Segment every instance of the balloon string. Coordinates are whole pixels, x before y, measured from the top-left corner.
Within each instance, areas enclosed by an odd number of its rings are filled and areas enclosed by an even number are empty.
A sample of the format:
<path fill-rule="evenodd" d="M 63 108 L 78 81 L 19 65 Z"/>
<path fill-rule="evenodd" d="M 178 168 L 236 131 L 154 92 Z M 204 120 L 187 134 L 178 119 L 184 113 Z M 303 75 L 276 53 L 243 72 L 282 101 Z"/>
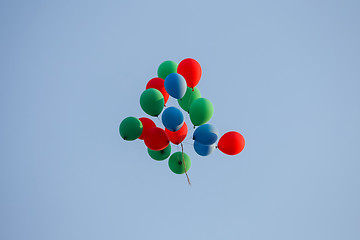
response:
<path fill-rule="evenodd" d="M 183 144 L 181 142 L 182 156 L 182 161 L 184 165 L 186 177 L 187 177 L 188 184 L 191 186 L 191 183 L 188 175 L 187 172 L 186 166 L 184 158 Z"/>
<path fill-rule="evenodd" d="M 157 116 L 156 117 L 162 126 L 163 126 L 163 124 L 159 117 L 159 115 Z"/>

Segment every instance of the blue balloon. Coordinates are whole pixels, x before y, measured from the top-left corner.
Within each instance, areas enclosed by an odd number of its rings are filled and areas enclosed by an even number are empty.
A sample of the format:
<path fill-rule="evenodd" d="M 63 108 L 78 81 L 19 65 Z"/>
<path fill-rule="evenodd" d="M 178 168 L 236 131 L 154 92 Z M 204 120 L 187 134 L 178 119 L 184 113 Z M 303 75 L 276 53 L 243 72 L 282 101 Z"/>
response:
<path fill-rule="evenodd" d="M 195 152 L 201 156 L 207 156 L 209 155 L 214 151 L 216 143 L 215 145 L 215 143 L 210 145 L 206 145 L 199 143 L 196 141 L 194 141 L 194 148 Z"/>
<path fill-rule="evenodd" d="M 184 122 L 184 118 L 182 113 L 178 108 L 174 107 L 169 107 L 165 109 L 162 115 L 162 121 L 164 126 L 169 130 L 174 132 L 179 130 L 182 126 Z"/>
<path fill-rule="evenodd" d="M 171 73 L 165 78 L 165 82 L 164 83 L 165 89 L 169 94 L 171 96 L 177 99 L 181 99 L 185 94 L 187 89 L 187 86 L 186 81 L 184 77 L 177 73 Z"/>
<path fill-rule="evenodd" d="M 213 125 L 209 124 L 203 124 L 196 129 L 193 135 L 193 139 L 199 143 L 206 145 L 210 145 L 215 143 L 217 141 L 219 133 L 218 131 Z"/>

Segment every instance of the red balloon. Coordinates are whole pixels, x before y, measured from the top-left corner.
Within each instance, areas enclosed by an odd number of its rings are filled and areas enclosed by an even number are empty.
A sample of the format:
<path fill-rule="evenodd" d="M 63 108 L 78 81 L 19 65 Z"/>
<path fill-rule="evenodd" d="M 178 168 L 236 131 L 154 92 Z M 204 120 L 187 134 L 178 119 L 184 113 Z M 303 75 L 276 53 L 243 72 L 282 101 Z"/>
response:
<path fill-rule="evenodd" d="M 169 96 L 169 95 L 166 91 L 164 85 L 164 79 L 160 78 L 153 78 L 147 83 L 146 88 L 146 89 L 153 88 L 159 90 L 162 94 L 164 98 L 164 103 L 166 104 L 168 100 Z"/>
<path fill-rule="evenodd" d="M 155 127 L 156 127 L 156 125 L 151 119 L 144 117 L 138 119 L 142 122 L 143 128 L 142 134 L 139 137 L 139 139 L 144 140 L 145 136 L 146 136 L 149 129 Z"/>
<path fill-rule="evenodd" d="M 199 63 L 195 60 L 191 58 L 189 58 L 182 60 L 178 65 L 177 72 L 185 78 L 188 87 L 193 88 L 197 85 L 200 80 L 202 73 L 201 67 Z"/>
<path fill-rule="evenodd" d="M 153 127 L 148 130 L 144 140 L 145 145 L 150 149 L 153 150 L 157 151 L 165 149 L 169 144 L 169 140 L 168 136 L 164 130 L 160 128 L 156 127 Z"/>
<path fill-rule="evenodd" d="M 174 132 L 169 130 L 165 128 L 165 132 L 166 132 L 171 142 L 176 145 L 181 143 L 186 137 L 187 136 L 188 128 L 186 124 L 186 122 L 184 122 L 183 125 L 178 131 Z"/>
<path fill-rule="evenodd" d="M 224 153 L 230 155 L 235 155 L 239 153 L 244 149 L 245 143 L 244 137 L 239 133 L 234 131 L 230 131 L 230 132 L 225 133 L 220 139 L 218 143 L 218 149 Z"/>

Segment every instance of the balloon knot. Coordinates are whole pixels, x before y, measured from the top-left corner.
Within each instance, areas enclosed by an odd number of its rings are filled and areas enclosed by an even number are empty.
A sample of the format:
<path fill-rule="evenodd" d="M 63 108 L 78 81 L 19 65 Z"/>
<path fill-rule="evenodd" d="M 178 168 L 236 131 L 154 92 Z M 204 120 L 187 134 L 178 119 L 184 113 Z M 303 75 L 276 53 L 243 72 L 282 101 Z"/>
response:
<path fill-rule="evenodd" d="M 194 91 L 194 88 L 192 88 L 192 91 Z"/>

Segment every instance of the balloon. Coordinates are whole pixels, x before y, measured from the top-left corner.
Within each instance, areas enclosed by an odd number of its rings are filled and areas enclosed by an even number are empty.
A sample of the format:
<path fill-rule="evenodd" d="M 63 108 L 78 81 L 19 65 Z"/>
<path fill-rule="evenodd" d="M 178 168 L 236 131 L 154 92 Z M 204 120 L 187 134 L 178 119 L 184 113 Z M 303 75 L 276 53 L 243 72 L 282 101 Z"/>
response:
<path fill-rule="evenodd" d="M 165 88 L 169 95 L 177 99 L 179 99 L 183 97 L 185 95 L 187 87 L 186 86 L 186 82 L 184 78 L 180 74 L 176 73 L 170 73 L 166 78 L 164 84 Z"/>
<path fill-rule="evenodd" d="M 170 144 L 164 149 L 159 151 L 155 151 L 148 148 L 148 153 L 152 159 L 157 160 L 159 161 L 164 160 L 170 156 L 171 152 L 171 146 Z"/>
<path fill-rule="evenodd" d="M 193 138 L 193 140 L 197 141 L 197 142 L 205 145 L 209 145 L 213 144 L 217 141 L 219 133 L 218 132 L 218 131 L 213 125 L 209 124 L 204 124 L 200 126 L 194 131 Z"/>
<path fill-rule="evenodd" d="M 196 141 L 194 141 L 194 149 L 196 153 L 202 156 L 207 156 L 211 154 L 215 148 L 215 143 L 210 145 L 206 145 L 199 143 Z"/>
<path fill-rule="evenodd" d="M 191 162 L 190 158 L 186 153 L 180 152 L 174 152 L 170 157 L 168 164 L 171 171 L 177 174 L 181 174 L 185 173 L 185 167 L 186 165 L 186 171 L 188 171 L 189 170 L 191 166 Z M 184 163 L 185 161 L 185 166 L 184 167 Z"/>
<path fill-rule="evenodd" d="M 239 133 L 234 131 L 231 131 L 226 133 L 219 139 L 218 146 L 219 150 L 226 154 L 231 155 L 235 155 L 239 153 L 244 149 L 245 143 L 244 137 Z"/>
<path fill-rule="evenodd" d="M 145 145 L 152 150 L 153 150 L 157 151 L 162 150 L 168 146 L 169 144 L 169 139 L 166 133 L 163 129 L 156 127 L 152 128 L 150 128 L 147 132 L 147 134 L 144 140 Z"/>
<path fill-rule="evenodd" d="M 185 121 L 184 122 L 182 126 L 179 130 L 175 132 L 171 131 L 166 128 L 165 127 L 165 132 L 166 132 L 168 136 L 170 141 L 174 144 L 178 145 L 179 144 L 186 138 L 188 130 L 188 128 Z"/>
<path fill-rule="evenodd" d="M 181 108 L 187 112 L 189 112 L 189 109 L 192 102 L 197 99 L 201 97 L 200 90 L 199 92 L 198 88 L 194 87 L 194 89 L 193 89 L 189 87 L 188 86 L 185 95 L 180 99 L 178 99 L 178 102 Z"/>
<path fill-rule="evenodd" d="M 175 107 L 170 107 L 165 109 L 162 115 L 162 121 L 166 129 L 167 128 L 169 130 L 174 132 L 179 130 L 182 126 L 184 122 L 184 118 L 182 112 L 178 109 Z"/>
<path fill-rule="evenodd" d="M 190 58 L 189 58 L 182 60 L 179 64 L 177 69 L 177 73 L 181 74 L 185 79 L 188 87 L 193 88 L 197 85 L 200 80 L 202 73 L 201 67 L 199 63 L 195 60 Z"/>
<path fill-rule="evenodd" d="M 142 122 L 138 119 L 134 117 L 126 117 L 121 123 L 119 127 L 119 131 L 121 136 L 124 140 L 131 141 L 136 139 L 142 134 L 143 128 Z"/>
<path fill-rule="evenodd" d="M 153 88 L 159 90 L 162 94 L 164 98 L 164 103 L 166 104 L 168 100 L 169 96 L 169 95 L 166 91 L 164 85 L 164 79 L 160 78 L 153 78 L 147 83 L 146 88 L 146 89 Z"/>
<path fill-rule="evenodd" d="M 171 73 L 175 73 L 177 72 L 177 68 L 178 64 L 176 62 L 172 61 L 166 61 L 162 63 L 161 63 L 158 69 L 157 74 L 158 72 L 158 77 L 164 79 Z"/>
<path fill-rule="evenodd" d="M 140 105 L 144 112 L 152 116 L 158 116 L 161 112 L 163 110 L 164 104 L 164 98 L 160 91 L 151 87 L 143 92 L 140 98 Z"/>
<path fill-rule="evenodd" d="M 211 119 L 212 116 L 214 111 L 212 103 L 207 99 L 203 98 L 197 98 L 191 105 L 189 111 L 191 121 L 194 125 L 195 126 L 199 126 L 207 122 Z"/>
<path fill-rule="evenodd" d="M 139 137 L 139 139 L 144 140 L 145 136 L 146 136 L 147 132 L 150 128 L 156 127 L 156 125 L 151 119 L 144 117 L 143 118 L 139 118 L 139 119 L 141 122 L 143 126 L 142 134 Z"/>

